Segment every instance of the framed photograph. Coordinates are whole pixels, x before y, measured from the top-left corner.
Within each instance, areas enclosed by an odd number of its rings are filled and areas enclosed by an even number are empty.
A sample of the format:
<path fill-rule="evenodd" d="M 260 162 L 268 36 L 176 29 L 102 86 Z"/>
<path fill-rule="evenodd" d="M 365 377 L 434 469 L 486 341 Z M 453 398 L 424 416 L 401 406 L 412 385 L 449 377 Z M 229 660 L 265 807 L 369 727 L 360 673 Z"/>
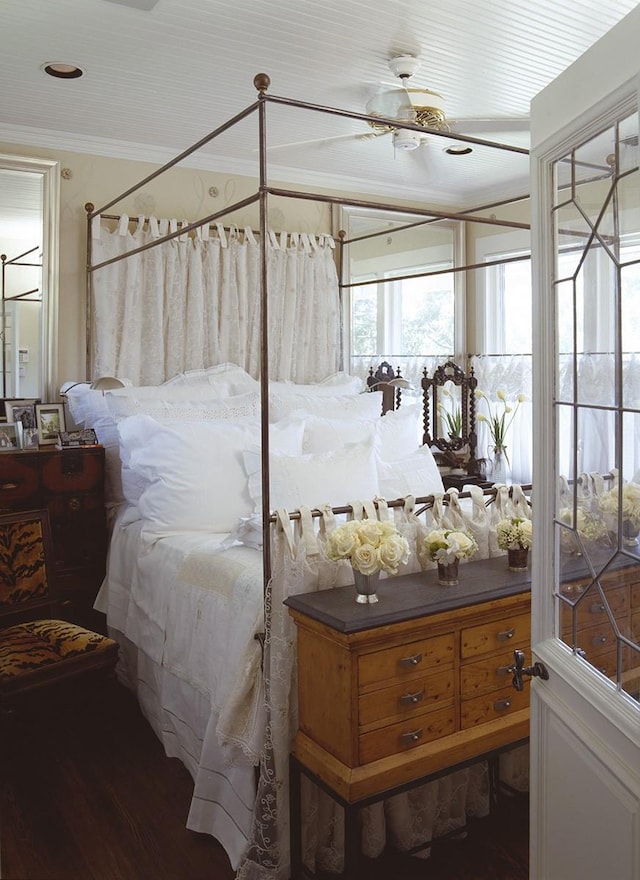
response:
<path fill-rule="evenodd" d="M 38 433 L 39 445 L 52 445 L 58 442 L 60 432 L 65 430 L 64 408 L 62 404 L 36 404 L 36 421 Z"/>
<path fill-rule="evenodd" d="M 3 423 L 0 426 L 0 453 L 6 451 L 11 451 L 18 448 L 18 439 L 15 424 Z"/>
<path fill-rule="evenodd" d="M 24 407 L 29 407 L 33 408 L 33 424 L 28 427 L 36 427 L 35 416 L 35 405 L 41 402 L 38 398 L 7 398 L 3 400 L 4 414 L 8 423 L 16 422 L 15 413 L 16 408 L 20 410 Z"/>
<path fill-rule="evenodd" d="M 36 419 L 35 404 L 26 404 L 12 402 L 7 404 L 7 423 L 21 423 L 24 429 L 36 429 Z"/>

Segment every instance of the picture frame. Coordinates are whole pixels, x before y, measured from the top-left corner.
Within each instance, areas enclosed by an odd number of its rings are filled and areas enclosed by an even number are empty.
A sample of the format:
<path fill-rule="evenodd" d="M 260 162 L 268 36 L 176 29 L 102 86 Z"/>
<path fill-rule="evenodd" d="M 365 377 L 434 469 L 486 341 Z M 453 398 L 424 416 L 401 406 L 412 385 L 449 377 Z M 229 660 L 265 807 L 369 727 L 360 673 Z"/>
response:
<path fill-rule="evenodd" d="M 14 411 L 16 408 L 29 407 L 35 407 L 35 405 L 40 403 L 40 398 L 4 398 L 2 404 L 6 421 L 10 423 L 15 422 Z M 36 427 L 35 416 L 35 410 L 34 408 L 33 419 L 33 427 Z"/>
<path fill-rule="evenodd" d="M 15 424 L 3 423 L 0 426 L 0 453 L 12 451 L 19 448 L 18 438 Z"/>
<path fill-rule="evenodd" d="M 35 404 L 24 404 L 20 401 L 14 402 L 6 402 L 7 423 L 21 423 L 24 429 L 34 429 L 37 427 L 36 420 L 36 415 Z"/>
<path fill-rule="evenodd" d="M 63 404 L 36 404 L 36 422 L 38 434 L 39 445 L 52 445 L 58 442 L 60 432 L 66 429 Z"/>

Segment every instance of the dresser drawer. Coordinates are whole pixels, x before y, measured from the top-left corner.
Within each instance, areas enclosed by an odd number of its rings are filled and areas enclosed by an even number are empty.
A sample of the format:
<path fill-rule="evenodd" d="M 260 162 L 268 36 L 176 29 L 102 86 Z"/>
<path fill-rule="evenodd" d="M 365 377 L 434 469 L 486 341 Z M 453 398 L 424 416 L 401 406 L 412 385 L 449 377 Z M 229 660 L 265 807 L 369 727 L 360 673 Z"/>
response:
<path fill-rule="evenodd" d="M 471 627 L 463 629 L 461 635 L 461 656 L 463 660 L 505 649 L 505 647 L 513 645 L 514 650 L 530 643 L 530 615 L 528 612 L 507 617 L 496 621 L 491 621 Z"/>
<path fill-rule="evenodd" d="M 510 685 L 497 691 L 462 702 L 461 707 L 461 729 L 468 729 L 529 707 L 529 691 L 528 682 L 525 681 L 524 691 L 517 691 Z"/>
<path fill-rule="evenodd" d="M 375 724 L 385 719 L 389 720 L 405 718 L 421 714 L 427 709 L 448 704 L 454 699 L 454 673 L 453 668 L 435 671 L 429 675 L 413 679 L 409 682 L 399 682 L 389 687 L 359 696 L 359 724 L 361 728 Z"/>
<path fill-rule="evenodd" d="M 103 474 L 103 465 L 101 456 L 85 450 L 72 448 L 68 450 L 61 450 L 59 455 L 53 456 L 44 462 L 42 468 L 42 478 L 44 491 L 55 493 L 69 493 L 88 492 L 98 489 L 102 490 Z"/>
<path fill-rule="evenodd" d="M 597 591 L 593 588 L 576 609 L 577 625 L 579 630 L 596 624 L 607 623 L 609 619 L 603 602 Z M 609 590 L 605 589 L 606 600 L 612 613 L 615 618 L 627 617 L 629 609 L 629 592 L 626 585 Z M 562 607 L 562 625 L 565 632 L 571 629 L 573 608 L 563 602 Z"/>
<path fill-rule="evenodd" d="M 423 744 L 451 734 L 455 731 L 455 708 L 451 706 L 389 725 L 371 732 L 361 734 L 359 738 L 359 763 L 364 764 L 386 757 L 407 752 Z"/>
<path fill-rule="evenodd" d="M 460 672 L 461 688 L 461 699 L 468 699 L 502 689 L 512 679 L 513 673 L 510 669 L 514 663 L 514 657 L 513 652 L 505 651 L 477 661 L 463 665 Z M 526 654 L 525 666 L 530 663 L 529 647 L 525 645 L 519 646 Z"/>
<path fill-rule="evenodd" d="M 0 510 L 10 510 L 20 507 L 39 506 L 40 477 L 37 465 L 31 462 L 31 458 L 26 456 L 22 461 L 20 455 L 10 455 L 6 453 L 0 453 Z"/>
<path fill-rule="evenodd" d="M 410 643 L 360 655 L 358 662 L 358 683 L 360 692 L 385 683 L 389 683 L 395 679 L 402 680 L 412 679 L 420 676 L 424 670 L 440 666 L 452 665 L 455 651 L 454 633 L 447 633 L 440 636 L 418 640 Z"/>

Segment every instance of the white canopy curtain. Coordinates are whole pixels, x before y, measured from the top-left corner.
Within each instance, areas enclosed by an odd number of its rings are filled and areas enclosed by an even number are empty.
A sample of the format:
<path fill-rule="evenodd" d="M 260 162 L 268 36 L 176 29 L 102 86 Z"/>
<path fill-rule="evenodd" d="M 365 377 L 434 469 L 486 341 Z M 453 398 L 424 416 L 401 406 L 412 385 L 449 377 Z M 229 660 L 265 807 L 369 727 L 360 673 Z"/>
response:
<path fill-rule="evenodd" d="M 182 371 L 205 368 L 223 362 L 235 362 L 257 378 L 260 370 L 260 247 L 251 229 L 227 231 L 220 224 L 210 236 L 208 226 L 199 228 L 195 237 L 184 234 L 148 250 L 93 272 L 93 376 L 110 375 L 147 385 L 159 384 Z M 304 233 L 270 233 L 267 248 L 268 317 L 270 342 L 269 369 L 270 379 L 303 382 L 319 381 L 338 369 L 340 348 L 340 307 L 332 238 L 326 235 L 315 236 Z M 93 263 L 101 263 L 179 229 L 178 221 L 138 217 L 135 230 L 131 233 L 129 217 L 124 214 L 111 232 L 103 223 L 94 222 L 92 235 Z"/>

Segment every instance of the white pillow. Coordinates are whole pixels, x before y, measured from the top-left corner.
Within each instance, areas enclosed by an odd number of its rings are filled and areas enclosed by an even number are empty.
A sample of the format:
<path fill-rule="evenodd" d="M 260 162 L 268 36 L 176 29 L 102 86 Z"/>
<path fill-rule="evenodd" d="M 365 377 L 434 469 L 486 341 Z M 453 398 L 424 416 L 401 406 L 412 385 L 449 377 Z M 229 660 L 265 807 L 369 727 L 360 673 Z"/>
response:
<path fill-rule="evenodd" d="M 253 512 L 242 453 L 260 441 L 260 423 L 254 419 L 232 422 L 223 420 L 160 422 L 144 415 L 127 418 L 119 422 L 120 450 L 123 466 L 123 487 L 127 500 L 137 504 L 141 515 L 149 524 L 147 531 L 160 535 L 186 531 L 230 532 L 239 518 L 248 516 Z M 297 455 L 301 449 L 303 422 L 293 419 L 270 427 L 270 446 L 281 452 Z"/>
<path fill-rule="evenodd" d="M 358 394 L 347 394 L 325 395 L 284 392 L 276 390 L 270 390 L 269 397 L 269 415 L 270 421 L 276 421 L 296 411 L 300 411 L 328 418 L 371 418 L 380 417 L 382 410 L 382 392 L 377 392 Z"/>
<path fill-rule="evenodd" d="M 129 395 L 106 393 L 105 397 L 108 413 L 116 420 L 135 415 L 148 415 L 159 420 L 176 419 L 199 420 L 227 420 L 259 416 L 260 400 L 258 393 L 252 392 L 225 398 L 214 398 L 210 391 L 202 398 L 195 397 L 172 399 L 157 397 L 140 397 Z"/>
<path fill-rule="evenodd" d="M 337 373 L 319 383 L 301 384 L 273 381 L 269 383 L 270 390 L 276 393 L 329 396 L 363 393 L 365 387 L 363 381 L 358 377 L 354 377 L 344 373 Z"/>
<path fill-rule="evenodd" d="M 422 446 L 410 455 L 404 458 L 394 461 L 383 461 L 378 457 L 377 464 L 378 476 L 381 496 L 388 500 L 403 498 L 410 494 L 419 497 L 435 494 L 443 493 L 444 489 L 441 476 L 430 449 L 426 446 Z"/>
<path fill-rule="evenodd" d="M 325 503 L 335 506 L 345 505 L 357 500 L 371 500 L 379 494 L 378 476 L 373 441 L 366 441 L 326 453 L 291 456 L 272 454 L 270 458 L 270 506 L 272 510 L 279 508 L 294 510 L 303 505 L 313 508 Z M 259 451 L 254 449 L 249 451 L 244 457 L 249 483 L 249 491 L 257 512 L 261 511 L 262 497 L 261 465 Z"/>
<path fill-rule="evenodd" d="M 242 450 L 256 440 L 255 423 L 239 424 L 223 421 L 161 423 L 147 416 L 138 416 L 124 420 L 119 426 L 122 455 L 135 475 L 143 481 L 144 488 L 138 501 L 139 512 L 149 532 L 160 536 L 188 531 L 230 532 L 239 517 L 251 515 L 253 509 L 242 461 Z"/>
<path fill-rule="evenodd" d="M 200 384 L 229 388 L 229 393 L 240 394 L 258 390 L 260 384 L 240 366 L 232 363 L 225 363 L 200 370 L 196 369 L 183 372 L 166 381 L 163 387 L 172 386 L 196 386 Z"/>
<path fill-rule="evenodd" d="M 416 451 L 420 444 L 419 410 L 414 405 L 395 411 L 388 412 L 383 418 L 378 415 L 372 419 L 353 418 L 331 419 L 313 415 L 306 416 L 303 449 L 303 453 L 318 453 L 340 448 L 344 445 L 373 438 L 376 442 L 376 453 L 386 462 L 406 457 Z"/>

